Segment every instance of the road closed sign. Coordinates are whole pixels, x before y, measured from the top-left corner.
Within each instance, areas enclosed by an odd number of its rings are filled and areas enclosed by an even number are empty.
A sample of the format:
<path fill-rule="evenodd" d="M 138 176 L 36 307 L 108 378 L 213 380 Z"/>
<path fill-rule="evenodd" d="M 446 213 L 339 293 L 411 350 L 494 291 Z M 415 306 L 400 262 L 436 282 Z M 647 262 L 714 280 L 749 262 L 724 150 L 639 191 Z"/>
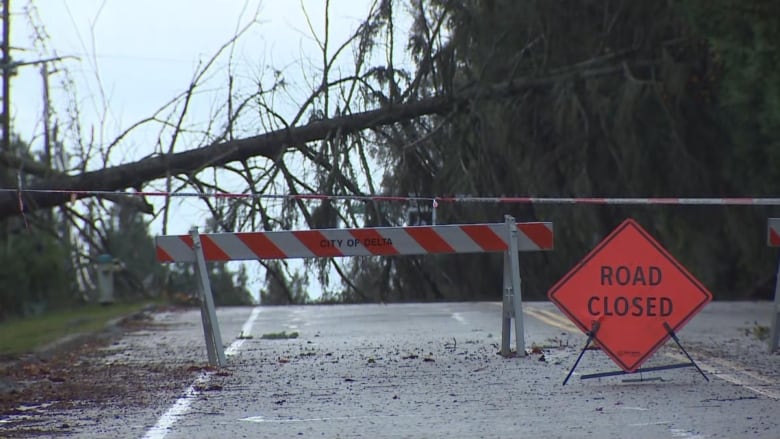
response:
<path fill-rule="evenodd" d="M 605 352 L 626 372 L 633 372 L 671 337 L 666 325 L 676 332 L 680 329 L 712 299 L 712 294 L 677 261 L 646 231 L 632 219 L 627 219 L 614 230 L 548 291 L 548 298 L 584 332 L 589 333 L 596 329 L 594 338 Z"/>

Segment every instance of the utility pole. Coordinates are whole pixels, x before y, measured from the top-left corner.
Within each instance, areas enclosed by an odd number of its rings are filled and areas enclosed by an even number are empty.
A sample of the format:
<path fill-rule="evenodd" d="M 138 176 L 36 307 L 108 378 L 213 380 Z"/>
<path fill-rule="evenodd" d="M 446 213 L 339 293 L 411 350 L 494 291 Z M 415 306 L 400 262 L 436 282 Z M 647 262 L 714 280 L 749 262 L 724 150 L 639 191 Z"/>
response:
<path fill-rule="evenodd" d="M 2 74 L 3 78 L 2 89 L 2 147 L 1 151 L 5 153 L 10 152 L 10 91 L 10 79 L 12 72 L 10 49 L 10 15 L 9 11 L 10 5 L 10 0 L 3 0 L 2 11 L 3 30 L 2 45 L 2 50 L 3 54 L 2 63 Z"/>
<path fill-rule="evenodd" d="M 0 146 L 0 152 L 6 153 L 10 153 L 11 134 L 10 117 L 10 83 L 11 77 L 15 74 L 18 67 L 42 64 L 46 70 L 46 63 L 71 58 L 79 59 L 77 57 L 69 56 L 59 56 L 31 61 L 13 62 L 10 52 L 12 49 L 10 43 L 10 0 L 0 0 L 2 3 L 2 22 L 3 28 L 2 41 L 0 45 L 2 52 L 1 68 L 2 70 L 2 113 L 0 117 L 2 125 L 2 143 Z M 48 82 L 46 75 L 49 73 L 44 73 L 45 89 L 45 100 L 44 111 L 48 113 L 49 109 Z M 45 119 L 47 122 L 45 129 L 47 139 L 49 126 L 47 113 Z M 50 148 L 48 138 L 45 147 Z"/>
<path fill-rule="evenodd" d="M 48 169 L 52 169 L 52 154 L 50 130 L 50 125 L 51 121 L 50 112 L 49 70 L 48 65 L 45 63 L 41 65 L 41 71 L 43 86 L 43 112 L 44 134 L 44 162 Z"/>

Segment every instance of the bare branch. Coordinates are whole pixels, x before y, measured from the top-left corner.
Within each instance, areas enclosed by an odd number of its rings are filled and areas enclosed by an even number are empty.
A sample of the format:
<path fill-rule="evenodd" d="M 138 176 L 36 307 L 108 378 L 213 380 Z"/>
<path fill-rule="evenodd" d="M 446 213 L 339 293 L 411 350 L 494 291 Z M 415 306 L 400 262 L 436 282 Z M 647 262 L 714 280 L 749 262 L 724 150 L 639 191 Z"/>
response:
<path fill-rule="evenodd" d="M 338 132 L 344 135 L 392 124 L 430 114 L 442 114 L 468 106 L 470 100 L 476 96 L 477 90 L 468 90 L 454 96 L 436 97 L 323 120 L 317 120 L 302 126 L 278 130 L 256 136 L 213 144 L 193 150 L 150 157 L 134 162 L 66 177 L 54 177 L 33 185 L 29 189 L 40 190 L 53 189 L 64 191 L 116 190 L 140 186 L 147 182 L 170 175 L 194 172 L 209 166 L 217 166 L 258 156 L 276 160 L 288 147 L 327 138 Z M 609 66 L 601 68 L 583 71 L 574 71 L 548 77 L 519 79 L 478 90 L 480 99 L 494 98 L 505 98 L 531 88 L 545 87 L 564 81 L 580 80 L 623 72 L 623 66 Z M 46 208 L 66 203 L 71 200 L 71 194 L 63 193 L 28 192 L 23 195 L 27 209 Z M 14 193 L 4 192 L 0 194 L 0 218 L 18 214 L 18 203 Z M 74 193 L 75 198 L 84 198 L 92 196 L 88 193 Z"/>

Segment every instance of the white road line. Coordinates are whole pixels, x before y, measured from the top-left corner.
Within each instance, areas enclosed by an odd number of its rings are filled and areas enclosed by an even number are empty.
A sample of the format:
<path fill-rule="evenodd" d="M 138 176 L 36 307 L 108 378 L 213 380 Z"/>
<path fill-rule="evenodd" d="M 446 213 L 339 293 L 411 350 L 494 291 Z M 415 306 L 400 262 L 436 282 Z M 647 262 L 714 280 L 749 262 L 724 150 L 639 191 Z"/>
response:
<path fill-rule="evenodd" d="M 260 314 L 261 308 L 259 307 L 255 307 L 247 320 L 242 327 L 241 332 L 241 336 L 246 336 L 250 334 L 255 321 Z M 236 354 L 240 348 L 244 343 L 246 339 L 242 337 L 243 338 L 236 339 L 225 351 L 225 356 L 231 356 Z"/>
<path fill-rule="evenodd" d="M 197 397 L 198 393 L 195 386 L 204 386 L 210 379 L 210 375 L 204 372 L 185 392 L 184 396 L 180 397 L 157 421 L 155 425 L 147 431 L 143 438 L 146 439 L 160 439 L 164 438 L 178 419 L 182 416 L 187 413 L 193 400 Z"/>
<path fill-rule="evenodd" d="M 239 419 L 239 421 L 243 421 L 257 423 L 288 423 L 311 422 L 334 421 L 345 420 L 366 419 L 389 418 L 411 417 L 415 417 L 419 415 L 367 415 L 365 416 L 349 416 L 333 417 L 313 418 L 291 419 L 267 419 L 261 416 L 255 416 Z"/>
<path fill-rule="evenodd" d="M 655 422 L 650 422 L 638 423 L 628 424 L 628 426 L 635 427 L 653 426 L 660 425 L 668 425 L 672 423 L 671 421 L 657 421 Z"/>
<path fill-rule="evenodd" d="M 693 433 L 687 430 L 671 428 L 670 432 L 674 438 L 693 439 L 703 439 L 706 437 L 699 434 Z"/>
<path fill-rule="evenodd" d="M 716 359 L 695 352 L 691 355 L 695 357 L 696 363 L 701 369 L 709 374 L 762 395 L 776 400 L 780 400 L 780 392 L 774 390 L 770 388 L 756 387 L 763 384 L 752 383 L 747 380 L 741 378 L 734 374 L 724 373 L 706 363 L 702 362 L 698 357 L 706 357 L 707 361 L 711 361 Z M 681 361 L 687 361 L 687 357 L 676 353 L 664 353 L 665 356 Z M 752 377 L 752 374 L 747 374 L 745 370 L 733 363 L 729 368 L 738 374 L 744 374 Z M 762 378 L 766 381 L 766 377 Z"/>
<path fill-rule="evenodd" d="M 669 428 L 669 431 L 673 438 L 690 439 L 705 439 L 705 436 L 700 434 L 691 432 L 692 431 L 676 428 Z M 659 421 L 655 422 L 651 422 L 628 424 L 628 426 L 635 427 L 643 427 L 663 425 L 670 425 L 673 423 L 670 421 Z"/>
<path fill-rule="evenodd" d="M 758 373 L 745 369 L 741 369 L 737 364 L 731 361 L 719 358 L 710 357 L 709 360 L 723 367 L 739 370 L 744 374 L 749 376 L 754 379 L 762 382 L 765 384 L 773 385 L 775 383 L 771 379 Z"/>
<path fill-rule="evenodd" d="M 466 324 L 467 323 L 465 318 L 460 314 L 462 313 L 454 312 L 456 313 L 452 313 L 451 317 L 456 320 L 460 323 L 462 324 Z"/>
<path fill-rule="evenodd" d="M 186 390 L 184 396 L 180 397 L 157 421 L 155 425 L 149 429 L 143 437 L 143 439 L 162 439 L 168 434 L 175 423 L 188 412 L 192 403 L 200 393 L 196 389 L 202 387 L 207 384 L 211 377 L 211 373 L 203 373 Z M 254 323 L 260 313 L 261 307 L 255 307 L 252 311 L 251 315 L 242 327 L 241 334 L 245 336 L 250 334 Z M 231 356 L 236 354 L 245 341 L 245 338 L 239 338 L 234 341 L 225 351 L 226 356 Z"/>

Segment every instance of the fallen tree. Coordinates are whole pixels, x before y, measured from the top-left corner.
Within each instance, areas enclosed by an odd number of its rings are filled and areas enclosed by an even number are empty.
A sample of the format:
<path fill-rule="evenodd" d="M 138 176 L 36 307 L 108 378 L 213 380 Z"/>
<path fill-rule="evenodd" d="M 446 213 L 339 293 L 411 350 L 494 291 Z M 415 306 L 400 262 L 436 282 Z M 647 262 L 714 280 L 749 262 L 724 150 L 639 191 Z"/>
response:
<path fill-rule="evenodd" d="M 251 137 L 215 143 L 202 147 L 177 153 L 159 154 L 133 162 L 72 175 L 53 175 L 19 191 L 6 190 L 0 193 L 0 218 L 5 218 L 27 212 L 54 207 L 78 199 L 95 196 L 88 191 L 115 191 L 141 187 L 146 183 L 168 176 L 194 173 L 201 170 L 255 157 L 277 158 L 288 148 L 308 142 L 326 139 L 336 134 L 342 135 L 380 127 L 430 114 L 443 114 L 463 109 L 474 99 L 493 99 L 510 97 L 533 88 L 544 87 L 565 81 L 574 81 L 622 72 L 623 66 L 613 66 L 590 68 L 576 67 L 560 73 L 544 77 L 520 79 L 487 87 L 470 87 L 448 96 L 439 96 L 326 119 L 312 121 L 304 125 L 293 126 Z"/>

